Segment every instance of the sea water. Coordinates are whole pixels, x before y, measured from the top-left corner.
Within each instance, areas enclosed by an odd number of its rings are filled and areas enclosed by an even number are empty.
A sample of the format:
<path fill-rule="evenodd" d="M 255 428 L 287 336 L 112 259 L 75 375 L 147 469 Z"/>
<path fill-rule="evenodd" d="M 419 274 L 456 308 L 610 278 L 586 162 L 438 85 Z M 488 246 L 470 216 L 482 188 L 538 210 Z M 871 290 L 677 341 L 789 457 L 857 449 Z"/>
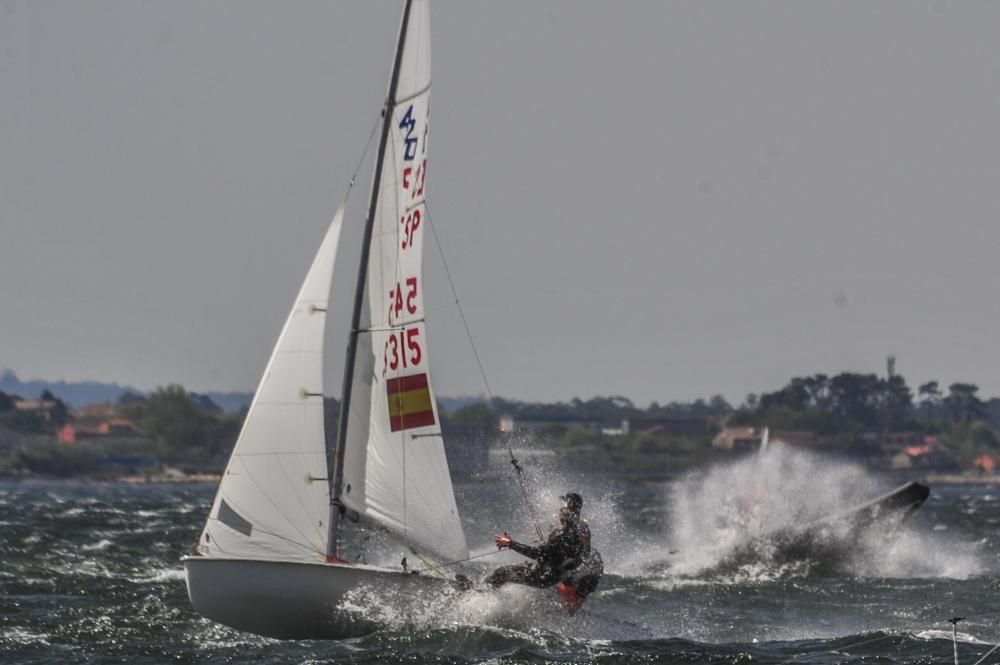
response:
<path fill-rule="evenodd" d="M 950 617 L 959 616 L 959 661 L 971 665 L 1000 640 L 1000 486 L 940 486 L 904 527 L 852 534 L 846 557 L 790 556 L 768 534 L 856 504 L 892 488 L 902 480 L 868 473 L 854 466 L 786 451 L 750 458 L 662 482 L 639 482 L 529 468 L 528 487 L 543 530 L 553 521 L 559 494 L 575 489 L 585 496 L 584 511 L 608 570 L 598 590 L 576 616 L 566 616 L 546 596 L 517 587 L 485 593 L 402 599 L 376 591 L 345 601 L 345 611 L 363 612 L 382 626 L 374 635 L 340 642 L 283 642 L 237 632 L 198 617 L 188 604 L 180 559 L 195 543 L 216 488 L 197 485 L 98 485 L 36 482 L 0 483 L 0 662 L 7 663 L 387 663 L 683 662 L 688 663 L 849 663 L 853 662 L 952 663 Z M 500 469 L 455 488 L 472 554 L 482 555 L 463 571 L 475 577 L 518 557 L 508 552 L 493 554 L 492 534 L 508 530 L 518 540 L 531 541 L 535 529 L 515 480 Z M 390 544 L 365 556 L 395 566 L 400 557 Z M 984 662 L 1000 662 L 1000 649 Z"/>

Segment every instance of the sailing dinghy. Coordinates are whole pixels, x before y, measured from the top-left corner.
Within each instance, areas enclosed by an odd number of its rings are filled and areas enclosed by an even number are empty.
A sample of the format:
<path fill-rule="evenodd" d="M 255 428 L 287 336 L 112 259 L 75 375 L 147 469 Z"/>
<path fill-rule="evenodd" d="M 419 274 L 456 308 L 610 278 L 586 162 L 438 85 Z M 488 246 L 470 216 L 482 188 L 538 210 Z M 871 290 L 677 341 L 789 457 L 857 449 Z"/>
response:
<path fill-rule="evenodd" d="M 430 77 L 430 34 L 428 0 L 408 0 L 405 4 L 376 157 L 344 372 L 341 408 L 335 444 L 328 446 L 324 423 L 323 345 L 332 277 L 344 213 L 343 205 L 334 217 L 275 346 L 218 489 L 194 554 L 183 559 L 192 606 L 206 618 L 245 631 L 285 639 L 338 638 L 370 631 L 371 627 L 338 610 L 338 603 L 352 590 L 381 587 L 411 595 L 449 584 L 441 578 L 388 568 L 348 563 L 340 557 L 347 517 L 388 530 L 411 550 L 444 563 L 469 557 L 453 492 L 430 375 L 424 312 L 422 257 L 425 231 Z"/>

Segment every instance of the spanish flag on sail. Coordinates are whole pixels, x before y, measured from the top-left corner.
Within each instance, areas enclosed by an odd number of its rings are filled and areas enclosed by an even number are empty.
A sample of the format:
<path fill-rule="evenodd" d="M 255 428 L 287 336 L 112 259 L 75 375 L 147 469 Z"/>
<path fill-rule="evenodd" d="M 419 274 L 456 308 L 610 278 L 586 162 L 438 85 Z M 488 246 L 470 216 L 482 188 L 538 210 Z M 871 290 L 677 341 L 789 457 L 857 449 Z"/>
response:
<path fill-rule="evenodd" d="M 387 392 L 391 432 L 435 425 L 435 420 L 432 401 L 428 382 L 427 373 L 395 378 L 387 380 Z"/>

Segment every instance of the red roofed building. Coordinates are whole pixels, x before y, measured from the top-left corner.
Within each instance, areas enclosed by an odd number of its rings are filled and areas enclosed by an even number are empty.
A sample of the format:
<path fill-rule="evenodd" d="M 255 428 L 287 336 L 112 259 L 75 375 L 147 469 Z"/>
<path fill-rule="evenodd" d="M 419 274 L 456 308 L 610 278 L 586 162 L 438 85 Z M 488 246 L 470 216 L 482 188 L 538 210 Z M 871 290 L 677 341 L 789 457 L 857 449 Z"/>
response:
<path fill-rule="evenodd" d="M 113 418 L 115 414 L 115 407 L 108 403 L 98 403 L 88 405 L 79 410 L 74 413 L 75 418 L 81 420 L 105 420 Z"/>
<path fill-rule="evenodd" d="M 762 432 L 752 427 L 725 427 L 713 440 L 712 445 L 717 448 L 739 450 L 746 450 L 755 449 L 759 447 L 761 443 Z"/>
<path fill-rule="evenodd" d="M 122 419 L 111 419 L 99 423 L 95 426 L 85 426 L 78 424 L 68 424 L 59 429 L 57 436 L 58 441 L 62 443 L 74 443 L 83 439 L 119 436 L 142 436 L 142 430 L 129 421 Z"/>
<path fill-rule="evenodd" d="M 60 428 L 57 433 L 57 438 L 60 443 L 75 443 L 84 438 L 94 436 L 95 432 L 90 428 L 85 428 L 78 425 L 68 424 Z"/>
<path fill-rule="evenodd" d="M 119 419 L 111 419 L 103 422 L 98 425 L 97 430 L 100 434 L 107 436 L 137 435 L 143 433 L 140 429 L 128 420 L 117 418 Z"/>
<path fill-rule="evenodd" d="M 982 475 L 992 475 L 996 466 L 996 462 L 990 455 L 981 455 L 974 460 L 973 467 L 979 470 Z"/>
<path fill-rule="evenodd" d="M 954 461 L 944 445 L 934 436 L 925 436 L 923 445 L 913 445 L 905 447 L 891 459 L 890 467 L 894 469 L 927 468 L 945 468 L 954 466 Z"/>

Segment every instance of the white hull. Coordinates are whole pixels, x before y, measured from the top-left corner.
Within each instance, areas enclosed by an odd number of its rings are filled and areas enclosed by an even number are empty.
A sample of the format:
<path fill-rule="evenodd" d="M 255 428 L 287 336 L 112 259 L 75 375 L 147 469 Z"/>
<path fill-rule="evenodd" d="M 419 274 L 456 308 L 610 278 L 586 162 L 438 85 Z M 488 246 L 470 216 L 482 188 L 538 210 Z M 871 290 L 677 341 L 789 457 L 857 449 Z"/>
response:
<path fill-rule="evenodd" d="M 206 618 L 242 631 L 282 639 L 340 639 L 371 633 L 377 626 L 371 622 L 337 608 L 347 593 L 357 589 L 367 587 L 411 594 L 423 593 L 450 584 L 447 580 L 369 566 L 234 559 L 221 559 L 192 556 L 183 558 L 189 597 L 195 610 Z"/>

